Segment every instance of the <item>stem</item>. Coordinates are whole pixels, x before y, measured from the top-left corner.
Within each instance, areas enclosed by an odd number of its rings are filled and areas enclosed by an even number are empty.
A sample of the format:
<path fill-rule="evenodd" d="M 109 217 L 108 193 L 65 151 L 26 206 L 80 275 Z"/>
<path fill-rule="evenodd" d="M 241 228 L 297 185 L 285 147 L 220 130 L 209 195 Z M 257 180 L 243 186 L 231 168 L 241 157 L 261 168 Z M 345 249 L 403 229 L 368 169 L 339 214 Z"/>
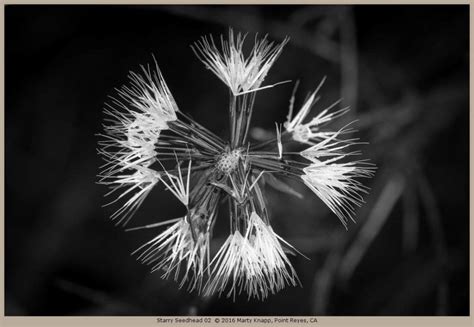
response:
<path fill-rule="evenodd" d="M 248 132 L 252 115 L 253 111 L 254 101 L 255 103 L 255 98 L 256 94 L 254 93 L 252 93 L 249 107 L 245 131 L 244 134 L 242 141 L 242 143 L 243 145 L 246 141 L 248 134 Z"/>
<path fill-rule="evenodd" d="M 230 113 L 231 135 L 231 148 L 234 149 L 241 147 L 245 142 L 247 138 L 251 118 L 254 104 L 255 100 L 255 93 L 251 93 L 249 94 L 244 94 L 237 96 L 231 94 Z"/>
<path fill-rule="evenodd" d="M 232 145 L 235 143 L 235 135 L 236 115 L 236 97 L 232 94 L 234 93 L 230 92 L 229 115 L 229 119 L 231 135 L 230 136 L 230 141 Z"/>

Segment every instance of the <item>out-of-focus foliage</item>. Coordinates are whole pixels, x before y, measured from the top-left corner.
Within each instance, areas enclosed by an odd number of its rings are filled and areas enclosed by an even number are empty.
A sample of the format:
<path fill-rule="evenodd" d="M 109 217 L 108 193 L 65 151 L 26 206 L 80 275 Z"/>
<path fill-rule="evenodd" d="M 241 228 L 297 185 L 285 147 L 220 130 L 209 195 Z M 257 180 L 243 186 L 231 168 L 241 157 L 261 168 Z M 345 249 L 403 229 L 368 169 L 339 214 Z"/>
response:
<path fill-rule="evenodd" d="M 232 7 L 192 6 L 51 7 L 10 6 L 6 7 L 6 103 L 5 144 L 6 148 L 5 279 L 7 315 L 310 315 L 404 315 L 468 315 L 469 175 L 468 6 L 246 6 Z M 107 220 L 112 209 L 102 208 L 104 188 L 95 184 L 100 161 L 95 148 L 102 118 L 102 106 L 111 90 L 124 82 L 128 71 L 149 60 L 153 52 L 180 108 L 220 135 L 226 136 L 227 115 L 225 87 L 195 59 L 189 45 L 203 35 L 226 33 L 228 26 L 243 32 L 266 34 L 279 41 L 288 35 L 292 39 L 268 76 L 269 83 L 300 78 L 298 105 L 325 75 L 327 79 L 318 109 L 342 97 L 343 103 L 353 108 L 340 125 L 356 119 L 357 136 L 370 142 L 362 148 L 364 156 L 379 166 L 375 178 L 368 183 L 372 191 L 347 232 L 333 214 L 301 184 L 292 185 L 305 199 L 271 191 L 270 206 L 274 229 L 312 260 L 297 256 L 291 259 L 304 287 L 288 288 L 264 302 L 197 297 L 160 278 L 159 272 L 152 274 L 128 254 L 157 232 L 152 230 L 125 233 Z M 284 122 L 292 89 L 290 83 L 260 93 L 254 108 L 254 134 L 274 131 L 274 121 Z M 170 194 L 154 190 L 135 218 L 144 224 L 180 216 L 181 210 Z M 215 245 L 223 243 L 224 232 L 218 221 Z"/>

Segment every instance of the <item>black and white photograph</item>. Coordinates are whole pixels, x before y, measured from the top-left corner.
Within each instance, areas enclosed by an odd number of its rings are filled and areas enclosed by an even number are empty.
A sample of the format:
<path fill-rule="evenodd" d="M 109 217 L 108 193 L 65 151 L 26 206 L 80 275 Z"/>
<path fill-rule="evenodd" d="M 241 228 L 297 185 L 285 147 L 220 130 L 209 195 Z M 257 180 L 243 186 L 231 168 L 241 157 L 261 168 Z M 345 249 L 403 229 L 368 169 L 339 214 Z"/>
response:
<path fill-rule="evenodd" d="M 469 5 L 84 5 L 8 5 L 4 5 L 5 39 L 5 116 L 4 316 L 181 316 L 248 316 L 257 317 L 276 316 L 470 316 L 469 205 Z"/>

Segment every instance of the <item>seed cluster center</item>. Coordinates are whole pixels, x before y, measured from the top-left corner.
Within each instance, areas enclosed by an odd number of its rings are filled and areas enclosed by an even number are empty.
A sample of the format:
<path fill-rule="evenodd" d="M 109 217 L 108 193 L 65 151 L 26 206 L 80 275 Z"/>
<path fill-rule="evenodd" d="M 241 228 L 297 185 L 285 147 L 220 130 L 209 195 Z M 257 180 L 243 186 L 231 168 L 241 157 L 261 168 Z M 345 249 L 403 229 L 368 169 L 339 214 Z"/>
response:
<path fill-rule="evenodd" d="M 241 156 L 241 150 L 236 149 L 222 154 L 217 158 L 216 167 L 218 170 L 226 174 L 232 173 L 237 167 L 238 165 L 239 160 Z"/>

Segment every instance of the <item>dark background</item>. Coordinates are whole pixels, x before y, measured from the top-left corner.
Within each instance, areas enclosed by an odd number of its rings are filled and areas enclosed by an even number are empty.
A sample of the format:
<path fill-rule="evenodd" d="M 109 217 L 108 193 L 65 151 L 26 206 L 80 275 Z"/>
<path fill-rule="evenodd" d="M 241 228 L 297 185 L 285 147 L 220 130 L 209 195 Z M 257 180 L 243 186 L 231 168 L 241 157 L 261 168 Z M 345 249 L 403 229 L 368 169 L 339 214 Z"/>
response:
<path fill-rule="evenodd" d="M 463 6 L 47 6 L 5 6 L 6 125 L 5 290 L 6 315 L 388 315 L 468 315 L 469 301 L 469 96 L 469 7 Z M 101 130 L 102 106 L 109 93 L 126 81 L 127 72 L 150 61 L 153 53 L 180 108 L 224 138 L 227 134 L 227 88 L 195 58 L 189 46 L 202 35 L 227 33 L 228 25 L 239 31 L 249 32 L 249 47 L 255 31 L 279 42 L 286 34 L 292 38 L 266 80 L 268 84 L 288 79 L 301 81 L 296 105 L 327 75 L 327 82 L 321 92 L 323 105 L 341 98 L 353 108 L 335 127 L 357 118 L 358 137 L 371 143 L 361 149 L 379 167 L 375 178 L 363 182 L 372 189 L 357 217 L 347 232 L 335 217 L 302 183 L 293 186 L 305 195 L 304 201 L 268 189 L 273 228 L 312 260 L 296 257 L 291 259 L 304 287 L 289 287 L 263 302 L 238 298 L 235 303 L 228 299 L 202 298 L 178 289 L 175 282 L 162 280 L 159 273 L 150 274 L 148 267 L 140 265 L 129 253 L 159 231 L 125 232 L 107 220 L 113 208 L 102 208 L 106 187 L 94 184 L 101 161 L 96 153 L 97 135 Z M 275 121 L 284 122 L 293 85 L 287 84 L 258 93 L 252 125 L 273 132 Z M 183 214 L 178 202 L 157 190 L 152 193 L 131 223 L 131 227 Z"/>

